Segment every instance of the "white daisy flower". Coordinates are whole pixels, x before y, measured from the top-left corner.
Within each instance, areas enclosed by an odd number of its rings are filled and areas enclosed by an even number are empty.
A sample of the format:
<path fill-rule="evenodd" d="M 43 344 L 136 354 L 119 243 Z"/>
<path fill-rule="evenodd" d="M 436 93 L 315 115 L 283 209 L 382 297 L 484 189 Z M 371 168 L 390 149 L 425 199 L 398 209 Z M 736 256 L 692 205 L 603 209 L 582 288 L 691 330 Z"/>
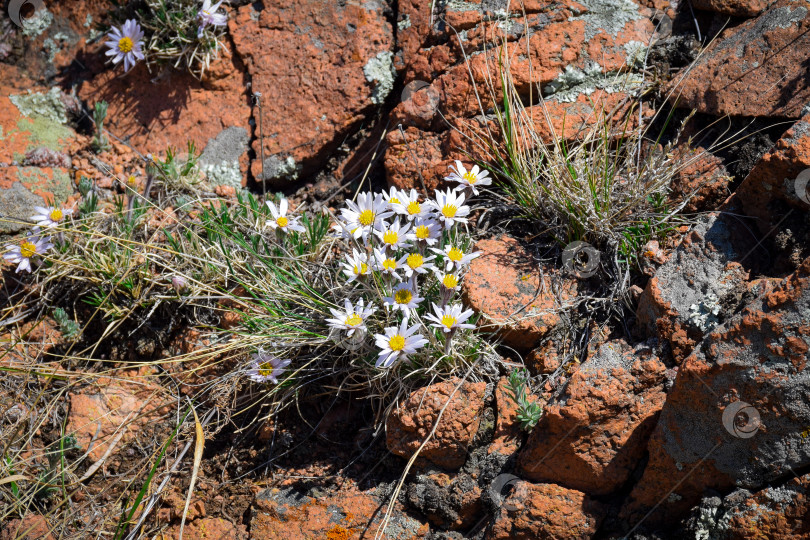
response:
<path fill-rule="evenodd" d="M 408 282 L 403 282 L 396 285 L 393 290 L 391 297 L 384 297 L 384 302 L 388 308 L 392 308 L 396 310 L 400 310 L 408 317 L 412 309 L 415 309 L 424 298 L 419 296 L 413 287 Z"/>
<path fill-rule="evenodd" d="M 112 57 L 112 62 L 117 65 L 123 58 L 125 72 L 128 72 L 135 64 L 139 60 L 143 60 L 144 56 L 142 50 L 142 41 L 144 34 L 139 24 L 133 19 L 129 19 L 124 24 L 121 30 L 114 26 L 106 36 L 110 39 L 104 44 L 110 49 L 106 52 L 106 56 Z"/>
<path fill-rule="evenodd" d="M 413 228 L 409 235 L 409 240 L 412 242 L 423 242 L 427 245 L 432 245 L 437 242 L 441 235 L 441 225 L 435 220 L 427 218 L 417 218 L 413 224 Z"/>
<path fill-rule="evenodd" d="M 216 13 L 223 2 L 222 0 L 212 6 L 211 0 L 204 0 L 202 8 L 198 15 L 200 22 L 198 30 L 198 37 L 202 36 L 204 29 L 207 25 L 218 26 L 223 26 L 227 24 L 227 15 Z"/>
<path fill-rule="evenodd" d="M 394 210 L 394 206 L 401 202 L 400 196 L 401 198 L 400 191 L 396 187 L 392 186 L 388 192 L 383 192 L 383 198 L 388 207 L 389 210 Z"/>
<path fill-rule="evenodd" d="M 35 227 L 29 235 L 24 238 L 20 244 L 6 246 L 7 253 L 3 255 L 4 259 L 18 265 L 15 273 L 22 271 L 26 271 L 30 272 L 32 268 L 31 259 L 36 256 L 42 254 L 53 247 L 49 237 L 39 237 L 39 228 Z"/>
<path fill-rule="evenodd" d="M 434 268 L 434 264 L 431 262 L 436 256 L 430 256 L 426 257 L 419 253 L 411 253 L 404 256 L 398 261 L 404 270 L 407 277 L 410 277 L 416 273 L 423 274 Z"/>
<path fill-rule="evenodd" d="M 465 254 L 462 249 L 447 243 L 443 251 L 436 248 L 431 248 L 432 251 L 440 255 L 443 255 L 445 260 L 445 270 L 448 271 L 455 269 L 460 269 L 469 264 L 474 259 L 481 255 L 481 252 L 476 252 Z"/>
<path fill-rule="evenodd" d="M 387 209 L 387 205 L 383 200 L 382 195 L 369 192 L 359 194 L 357 203 L 351 201 L 347 201 L 347 208 L 341 210 L 342 218 L 350 234 L 355 238 L 362 238 L 365 242 L 374 230 L 383 228 L 383 220 L 394 213 Z"/>
<path fill-rule="evenodd" d="M 418 218 L 428 218 L 431 214 L 431 206 L 427 203 L 419 202 L 419 194 L 415 189 L 411 189 L 410 192 L 402 191 L 399 193 L 400 203 L 393 205 L 394 210 L 399 214 L 406 216 L 410 221 Z"/>
<path fill-rule="evenodd" d="M 465 194 L 449 189 L 445 192 L 436 192 L 436 201 L 429 201 L 429 204 L 436 209 L 437 213 L 436 217 L 441 221 L 446 229 L 450 228 L 458 222 L 467 222 L 467 216 L 470 212 L 469 206 L 464 206 Z"/>
<path fill-rule="evenodd" d="M 387 275 L 394 276 L 397 280 L 401 280 L 401 276 L 397 272 L 401 267 L 398 260 L 394 257 L 390 257 L 382 250 L 376 248 L 374 249 L 375 263 L 375 269 Z"/>
<path fill-rule="evenodd" d="M 384 222 L 382 230 L 374 230 L 375 234 L 379 237 L 383 244 L 395 251 L 409 247 L 409 233 L 411 226 L 407 223 L 402 227 L 398 219 L 391 224 L 386 226 Z"/>
<path fill-rule="evenodd" d="M 57 225 L 67 216 L 73 213 L 73 209 L 64 209 L 56 207 L 47 207 L 35 206 L 34 209 L 38 213 L 30 218 L 33 221 L 35 221 L 37 226 L 49 228 Z"/>
<path fill-rule="evenodd" d="M 266 352 L 260 347 L 258 352 L 254 354 L 251 364 L 251 368 L 247 372 L 248 376 L 255 382 L 265 382 L 269 381 L 275 384 L 278 384 L 278 377 L 285 371 L 287 366 L 291 363 L 291 359 L 283 360 L 273 355 Z"/>
<path fill-rule="evenodd" d="M 305 232 L 305 227 L 300 224 L 297 217 L 290 217 L 287 215 L 288 211 L 288 202 L 286 198 L 281 198 L 278 209 L 272 201 L 265 201 L 271 213 L 272 219 L 266 221 L 266 226 L 286 232 L 292 231 Z"/>
<path fill-rule="evenodd" d="M 366 254 L 360 252 L 356 249 L 353 249 L 353 253 L 351 256 L 347 256 L 347 261 L 342 264 L 344 268 L 344 273 L 349 277 L 348 281 L 349 283 L 362 276 L 369 274 L 368 259 Z"/>
<path fill-rule="evenodd" d="M 478 186 L 490 185 L 492 181 L 489 175 L 488 171 L 482 170 L 476 165 L 469 171 L 465 168 L 460 160 L 455 160 L 455 166 L 450 167 L 452 173 L 448 176 L 444 180 L 457 182 L 465 186 L 472 191 L 473 195 L 478 195 Z"/>
<path fill-rule="evenodd" d="M 460 276 L 455 273 L 444 272 L 436 271 L 435 274 L 438 280 L 442 285 L 446 289 L 450 291 L 455 291 L 459 289 L 460 285 Z"/>
<path fill-rule="evenodd" d="M 428 320 L 433 321 L 432 326 L 440 329 L 446 333 L 459 329 L 470 329 L 475 328 L 475 325 L 465 323 L 474 312 L 470 309 L 462 311 L 463 307 L 459 304 L 445 306 L 443 308 L 433 303 L 434 314 L 428 314 L 424 317 Z"/>
<path fill-rule="evenodd" d="M 397 359 L 407 359 L 407 356 L 416 353 L 416 351 L 428 343 L 428 340 L 418 333 L 419 325 L 414 325 L 408 328 L 408 319 L 406 318 L 399 327 L 386 327 L 383 334 L 376 334 L 375 337 L 376 346 L 381 349 L 376 364 L 377 367 L 389 368 Z"/>
<path fill-rule="evenodd" d="M 345 299 L 343 311 L 331 308 L 330 311 L 335 318 L 326 320 L 331 328 L 347 331 L 347 336 L 351 336 L 357 331 L 364 334 L 367 330 L 365 323 L 366 318 L 370 316 L 377 309 L 373 307 L 364 307 L 364 299 L 361 297 L 355 307 L 348 299 Z"/>

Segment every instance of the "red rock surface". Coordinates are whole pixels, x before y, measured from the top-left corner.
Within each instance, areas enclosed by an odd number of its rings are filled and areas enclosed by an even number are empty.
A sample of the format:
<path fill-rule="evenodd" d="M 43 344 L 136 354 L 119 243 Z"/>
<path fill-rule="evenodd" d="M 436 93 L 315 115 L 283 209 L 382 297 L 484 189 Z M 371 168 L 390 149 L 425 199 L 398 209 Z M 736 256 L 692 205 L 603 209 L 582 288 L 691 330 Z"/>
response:
<path fill-rule="evenodd" d="M 810 424 L 810 411 L 802 397 L 807 391 L 806 366 L 810 342 L 810 258 L 797 271 L 771 290 L 767 289 L 726 323 L 707 336 L 702 346 L 681 364 L 673 389 L 669 393 L 648 447 L 649 463 L 622 511 L 622 518 L 635 523 L 653 509 L 646 522 L 655 525 L 676 520 L 698 501 L 706 489 L 727 490 L 734 486 L 757 489 L 810 463 L 806 453 L 794 451 L 806 445 L 802 433 Z"/>
<path fill-rule="evenodd" d="M 184 151 L 187 140 L 193 141 L 200 151 L 223 130 L 232 127 L 248 128 L 251 112 L 246 91 L 243 67 L 238 57 L 226 55 L 223 50 L 200 82 L 187 72 L 167 71 L 162 78 L 149 72 L 143 64 L 138 65 L 125 75 L 115 70 L 107 69 L 80 85 L 79 96 L 91 107 L 103 99 L 109 104 L 105 128 L 121 139 L 127 139 L 139 152 L 163 156 L 170 145 Z M 244 171 L 247 167 L 247 156 L 243 154 L 240 164 Z"/>
<path fill-rule="evenodd" d="M 202 518 L 186 522 L 183 538 L 189 540 L 248 540 L 248 534 L 244 525 L 235 525 L 229 521 L 221 518 Z M 173 540 L 179 538 L 180 526 L 176 525 L 170 528 L 165 532 L 156 537 L 160 540 Z"/>
<path fill-rule="evenodd" d="M 385 87 L 376 83 L 369 70 L 377 63 L 390 65 L 393 36 L 383 2 L 347 3 L 308 0 L 296 2 L 294 7 L 282 0 L 263 2 L 263 10 L 256 12 L 252 4 L 239 8 L 228 23 L 236 50 L 243 60 L 252 82 L 252 91 L 261 93 L 264 140 L 265 173 L 269 181 L 282 182 L 296 175 L 307 175 L 324 164 L 330 152 L 342 142 L 342 138 L 376 105 L 371 97 Z M 262 170 L 259 159 L 253 164 L 253 174 L 259 179 Z M 258 158 L 260 154 L 258 143 L 253 146 Z"/>
<path fill-rule="evenodd" d="M 686 213 L 694 213 L 702 211 L 711 211 L 717 208 L 730 194 L 729 185 L 731 178 L 721 159 L 709 153 L 702 146 L 692 150 L 680 152 L 684 166 L 678 169 L 670 185 L 671 190 L 669 197 L 673 205 L 680 205 L 681 201 L 687 200 L 682 211 Z"/>
<path fill-rule="evenodd" d="M 724 33 L 705 51 L 694 65 L 686 68 L 682 76 L 676 76 L 667 89 L 681 107 L 693 108 L 700 112 L 717 115 L 770 116 L 799 118 L 805 105 L 810 101 L 810 68 L 807 64 L 805 52 L 810 46 L 810 4 L 805 0 L 781 0 L 772 5 L 758 17 Z"/>
<path fill-rule="evenodd" d="M 0 531 L 0 540 L 54 540 L 53 529 L 44 516 L 37 514 L 28 514 L 22 519 L 12 519 L 7 522 Z"/>
<path fill-rule="evenodd" d="M 711 215 L 696 225 L 649 281 L 639 300 L 636 313 L 639 323 L 650 335 L 669 341 L 675 361 L 680 362 L 688 355 L 709 328 L 701 328 L 691 320 L 691 307 L 705 305 L 710 294 L 717 296 L 718 302 L 736 297 L 744 290 L 748 275 L 745 269 L 737 260 L 742 257 L 732 238 L 733 227 L 716 215 Z"/>
<path fill-rule="evenodd" d="M 784 539 L 798 539 L 810 537 L 810 522 L 806 519 L 810 512 L 810 502 L 807 497 L 810 486 L 810 475 L 790 479 L 778 487 L 769 487 L 742 500 L 724 511 L 729 515 L 727 537 L 731 540 L 758 540 L 763 538 Z M 725 499 L 731 499 L 731 495 Z"/>
<path fill-rule="evenodd" d="M 762 157 L 736 191 L 735 195 L 740 202 L 746 215 L 754 217 L 761 233 L 766 234 L 785 217 L 785 213 L 792 209 L 800 213 L 807 213 L 810 209 L 810 181 L 804 184 L 805 193 L 796 192 L 802 187 L 797 179 L 802 171 L 810 168 L 810 115 L 806 115 L 789 129 L 770 151 Z"/>
<path fill-rule="evenodd" d="M 597 122 L 601 111 L 624 111 L 623 101 L 632 85 L 604 74 L 627 70 L 640 44 L 649 42 L 654 28 L 642 9 L 631 1 L 617 2 L 609 8 L 598 2 L 583 2 L 544 0 L 511 4 L 508 22 L 484 19 L 483 10 L 494 9 L 500 18 L 505 11 L 479 1 L 441 4 L 426 0 L 408 0 L 399 3 L 397 43 L 401 50 L 396 59 L 396 67 L 403 74 L 406 85 L 400 102 L 391 113 L 393 122 L 402 124 L 412 151 L 406 153 L 402 135 L 393 129 L 389 134 L 385 161 L 389 184 L 401 187 L 418 185 L 420 173 L 429 189 L 436 188 L 452 159 L 464 159 L 464 151 L 475 157 L 482 157 L 469 138 L 484 125 L 476 127 L 472 118 L 491 106 L 501 95 L 498 58 L 501 53 L 511 58 L 509 69 L 518 93 L 526 99 L 531 91 L 536 102 L 539 86 L 546 98 L 546 116 L 539 106 L 530 107 L 528 114 L 534 119 L 539 135 L 547 139 L 552 132 L 569 138 Z"/>
<path fill-rule="evenodd" d="M 478 428 L 484 403 L 483 399 L 486 383 L 463 382 L 456 377 L 415 391 L 389 415 L 386 424 L 387 446 L 390 451 L 408 460 L 427 437 L 433 428 L 440 412 L 444 410 L 436 431 L 420 453 L 420 457 L 446 469 L 458 469 L 464 464 L 468 448 Z"/>
<path fill-rule="evenodd" d="M 154 409 L 160 405 L 161 388 L 106 378 L 99 378 L 90 385 L 70 395 L 66 432 L 75 434 L 81 448 L 87 450 L 95 437 L 95 440 L 89 454 L 91 460 L 98 460 L 103 456 L 119 433 L 123 434 L 114 451 L 119 449 L 127 442 L 133 439 L 144 426 L 161 418 Z"/>
<path fill-rule="evenodd" d="M 344 491 L 332 496 L 315 499 L 297 493 L 291 490 L 268 489 L 257 494 L 250 523 L 250 538 L 273 540 L 285 540 L 295 538 L 316 538 L 330 540 L 349 540 L 374 538 L 381 524 L 386 507 L 369 492 Z M 396 507 L 382 537 L 393 540 L 408 540 L 416 538 L 424 538 L 428 531 L 428 527 L 405 515 Z"/>
<path fill-rule="evenodd" d="M 466 304 L 482 315 L 481 326 L 486 329 L 497 331 L 503 338 L 505 343 L 520 350 L 528 350 L 537 345 L 542 338 L 562 322 L 558 313 L 576 293 L 576 283 L 569 281 L 556 282 L 550 269 L 545 269 L 542 279 L 537 263 L 516 239 L 506 236 L 479 241 L 475 246 L 475 251 L 481 251 L 482 255 L 473 260 L 463 281 L 462 292 Z"/>
<path fill-rule="evenodd" d="M 739 17 L 750 17 L 758 15 L 767 8 L 771 1 L 767 0 L 694 0 L 693 4 L 694 8 L 701 10 L 712 11 L 717 13 Z"/>
<path fill-rule="evenodd" d="M 602 504 L 592 500 L 583 493 L 551 484 L 534 484 L 526 482 L 516 482 L 514 490 L 503 503 L 494 523 L 486 538 L 490 540 L 533 540 L 538 539 L 575 540 L 586 540 L 594 536 L 605 514 L 605 509 Z"/>
<path fill-rule="evenodd" d="M 641 458 L 666 396 L 664 388 L 666 367 L 649 349 L 642 347 L 635 350 L 624 343 L 614 341 L 604 345 L 573 374 L 558 402 L 547 406 L 539 423 L 533 430 L 518 459 L 518 474 L 527 479 L 555 483 L 593 495 L 604 495 L 615 491 L 623 486 Z"/>

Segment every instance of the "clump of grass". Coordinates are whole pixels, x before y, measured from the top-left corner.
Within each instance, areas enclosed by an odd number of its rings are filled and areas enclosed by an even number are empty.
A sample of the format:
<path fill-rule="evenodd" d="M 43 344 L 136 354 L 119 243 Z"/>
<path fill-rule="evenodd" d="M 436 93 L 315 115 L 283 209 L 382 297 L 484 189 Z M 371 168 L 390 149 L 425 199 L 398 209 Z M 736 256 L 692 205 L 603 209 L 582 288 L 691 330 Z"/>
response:
<path fill-rule="evenodd" d="M 140 0 L 131 3 L 135 6 L 136 19 L 145 32 L 144 54 L 149 68 L 169 65 L 175 68 L 186 69 L 199 79 L 209 67 L 212 60 L 223 46 L 222 38 L 224 33 L 224 26 L 205 25 L 200 31 L 200 20 L 199 16 L 202 4 L 201 0 Z"/>
<path fill-rule="evenodd" d="M 551 117 L 540 89 L 518 89 L 512 77 L 510 54 L 516 54 L 517 48 L 509 48 L 505 44 L 493 51 L 488 51 L 487 58 L 492 63 L 487 75 L 486 102 L 494 104 L 491 109 L 481 109 L 482 117 L 491 123 L 484 130 L 472 127 L 472 141 L 481 157 L 480 164 L 491 171 L 516 209 L 563 247 L 575 242 L 586 242 L 600 251 L 602 261 L 614 267 L 606 273 L 625 277 L 629 269 L 636 268 L 645 244 L 651 240 L 663 240 L 672 228 L 685 222 L 679 213 L 699 188 L 677 199 L 671 195 L 670 184 L 679 172 L 704 156 L 705 152 L 675 152 L 676 145 L 691 146 L 692 139 L 682 140 L 680 130 L 666 142 L 659 136 L 651 136 L 651 127 L 661 111 L 654 114 L 642 114 L 645 104 L 641 95 L 646 89 L 638 86 L 637 77 L 628 76 L 627 99 L 611 109 L 591 100 L 592 116 L 574 135 L 559 133 L 560 128 Z M 622 290 L 627 283 L 627 278 L 609 278 Z M 672 113 L 662 121 L 666 129 L 672 122 Z M 619 74 L 613 86 L 622 87 L 623 75 Z M 562 131 L 567 132 L 563 118 Z"/>
<path fill-rule="evenodd" d="M 93 117 L 95 128 L 95 132 L 93 140 L 91 144 L 92 148 L 97 152 L 102 152 L 110 149 L 109 141 L 104 131 L 104 122 L 106 118 L 108 107 L 107 101 L 101 101 L 94 104 Z"/>

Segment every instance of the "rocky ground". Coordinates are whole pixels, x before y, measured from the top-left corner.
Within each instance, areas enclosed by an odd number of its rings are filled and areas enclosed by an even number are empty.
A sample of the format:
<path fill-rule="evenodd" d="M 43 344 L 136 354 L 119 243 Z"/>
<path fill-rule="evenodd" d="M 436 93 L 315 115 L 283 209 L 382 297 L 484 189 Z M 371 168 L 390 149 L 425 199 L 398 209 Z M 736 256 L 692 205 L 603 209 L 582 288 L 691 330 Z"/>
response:
<path fill-rule="evenodd" d="M 572 361 L 568 313 L 585 284 L 548 264 L 528 224 L 510 218 L 508 205 L 495 205 L 475 247 L 483 253 L 471 266 L 461 295 L 482 316 L 509 365 L 526 365 L 544 415 L 529 433 L 520 428 L 504 371 L 487 383 L 453 379 L 426 383 L 380 421 L 364 396 L 307 402 L 274 418 L 251 423 L 235 419 L 209 436 L 182 535 L 189 539 L 297 538 L 564 539 L 603 538 L 810 539 L 807 490 L 810 486 L 810 377 L 805 370 L 810 346 L 810 199 L 802 173 L 810 168 L 810 3 L 805 0 L 641 0 L 525 0 L 523 7 L 496 0 L 234 1 L 227 5 L 226 47 L 200 80 L 180 70 L 149 71 L 142 63 L 126 74 L 105 64 L 97 25 L 109 24 L 110 2 L 104 0 L 46 1 L 39 26 L 22 30 L 4 16 L 0 24 L 0 232 L 18 234 L 33 207 L 49 199 L 74 205 L 81 176 L 95 181 L 102 199 L 110 202 L 130 175 L 143 183 L 143 156 L 195 141 L 213 194 L 228 199 L 242 189 L 282 191 L 299 203 L 327 206 L 366 183 L 432 191 L 442 186 L 449 165 L 475 151 L 464 134 L 486 125 L 493 98 L 475 92 L 486 86 L 493 45 L 505 40 L 514 56 L 510 69 L 519 93 L 542 87 L 550 123 L 539 127 L 571 139 L 593 119 L 594 106 L 622 109 L 632 89 L 605 84 L 607 75 L 625 71 L 656 85 L 652 102 L 682 118 L 696 110 L 686 130 L 709 151 L 674 180 L 672 192 L 698 191 L 685 210 L 691 219 L 645 253 L 644 270 L 634 277 L 623 321 L 584 317 L 588 339 Z M 172 432 L 174 391 L 193 397 L 196 385 L 223 375 L 227 365 L 177 368 L 175 389 L 141 378 L 163 368 L 120 369 L 111 377 L 72 386 L 27 442 L 33 454 L 68 432 L 76 437 L 75 453 L 105 463 L 67 503 L 74 510 L 70 520 L 48 507 L 31 505 L 0 524 L 0 538 L 96 538 L 94 513 L 119 514 L 124 482 L 146 447 Z M 64 330 L 48 316 L 13 313 L 13 297 L 22 285 L 9 265 L 3 267 L 3 368 L 22 358 L 39 359 L 68 350 Z M 210 346 L 193 327 L 167 321 L 138 334 L 116 334 L 96 351 L 106 362 L 163 359 Z M 182 475 L 165 488 L 150 521 L 151 538 L 178 538 L 192 466 L 183 462 Z M 102 99 L 110 103 L 105 126 L 114 137 L 110 150 L 93 152 L 91 106 Z M 7 434 L 34 420 L 33 412 L 0 394 L 0 429 Z"/>

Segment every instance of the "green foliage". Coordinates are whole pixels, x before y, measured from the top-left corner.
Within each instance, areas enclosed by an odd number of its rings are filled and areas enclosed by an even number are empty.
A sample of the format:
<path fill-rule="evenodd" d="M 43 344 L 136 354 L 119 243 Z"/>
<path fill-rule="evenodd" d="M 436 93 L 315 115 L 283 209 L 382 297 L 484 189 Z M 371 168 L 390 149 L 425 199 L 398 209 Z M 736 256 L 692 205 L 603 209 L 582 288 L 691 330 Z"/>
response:
<path fill-rule="evenodd" d="M 508 389 L 510 396 L 518 406 L 517 419 L 521 428 L 526 431 L 530 431 L 538 422 L 542 414 L 542 407 L 535 401 L 530 401 L 528 397 L 530 391 L 528 382 L 529 376 L 525 370 L 513 370 L 508 377 Z"/>
<path fill-rule="evenodd" d="M 107 101 L 101 101 L 96 103 L 94 107 L 93 116 L 95 127 L 95 132 L 93 140 L 91 144 L 93 149 L 97 152 L 102 152 L 110 149 L 110 145 L 108 139 L 104 131 L 103 125 L 106 118 L 108 107 Z"/>
<path fill-rule="evenodd" d="M 68 316 L 64 309 L 60 308 L 54 309 L 52 314 L 54 319 L 57 323 L 65 339 L 72 341 L 78 337 L 80 329 L 79 324 Z"/>

